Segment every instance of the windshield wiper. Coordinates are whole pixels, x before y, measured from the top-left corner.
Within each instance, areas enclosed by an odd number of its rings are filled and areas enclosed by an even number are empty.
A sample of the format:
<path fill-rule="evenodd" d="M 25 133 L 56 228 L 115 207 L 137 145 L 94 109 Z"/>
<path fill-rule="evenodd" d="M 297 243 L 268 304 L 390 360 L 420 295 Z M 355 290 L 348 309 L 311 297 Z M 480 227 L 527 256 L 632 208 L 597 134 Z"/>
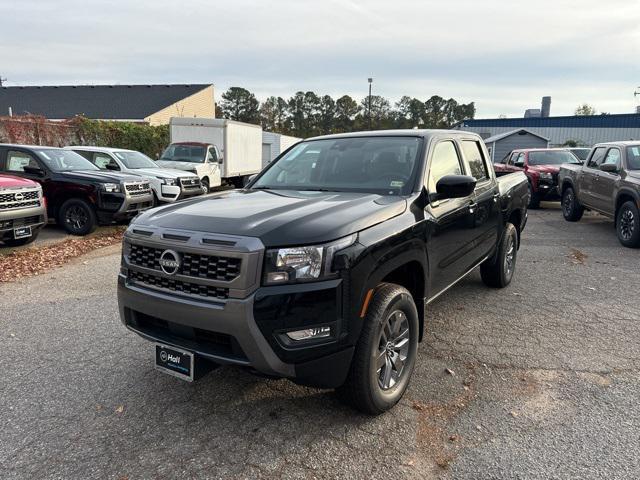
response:
<path fill-rule="evenodd" d="M 274 188 L 267 186 L 256 186 L 249 189 L 254 190 L 271 190 Z"/>
<path fill-rule="evenodd" d="M 336 192 L 336 190 L 332 190 L 324 188 L 298 188 L 295 190 L 302 191 L 309 191 L 328 192 Z"/>

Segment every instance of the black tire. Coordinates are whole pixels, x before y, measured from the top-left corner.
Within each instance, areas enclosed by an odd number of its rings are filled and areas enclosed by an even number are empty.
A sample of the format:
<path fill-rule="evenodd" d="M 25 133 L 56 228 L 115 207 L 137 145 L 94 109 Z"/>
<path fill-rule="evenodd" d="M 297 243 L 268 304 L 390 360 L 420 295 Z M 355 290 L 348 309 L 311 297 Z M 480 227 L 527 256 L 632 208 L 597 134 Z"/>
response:
<path fill-rule="evenodd" d="M 531 183 L 528 183 L 529 199 L 528 209 L 536 209 L 540 208 L 540 198 L 538 194 L 534 192 L 532 188 Z"/>
<path fill-rule="evenodd" d="M 619 241 L 623 246 L 631 248 L 636 248 L 640 247 L 640 213 L 634 201 L 627 201 L 620 206 L 616 215 L 616 230 Z"/>
<path fill-rule="evenodd" d="M 31 243 L 35 241 L 39 235 L 39 231 L 34 233 L 30 236 L 30 237 L 18 239 L 7 239 L 3 241 L 6 247 L 14 247 L 26 245 Z"/>
<path fill-rule="evenodd" d="M 487 286 L 495 288 L 503 288 L 509 285 L 515 272 L 518 248 L 518 237 L 516 227 L 512 224 L 508 222 L 505 226 L 505 231 L 498 247 L 497 254 L 481 264 L 481 276 L 482 280 Z"/>
<path fill-rule="evenodd" d="M 159 205 L 159 201 L 157 196 L 155 192 L 156 191 L 152 191 L 152 197 L 153 195 L 152 202 L 152 208 L 153 208 Z"/>
<path fill-rule="evenodd" d="M 577 222 L 582 218 L 584 211 L 584 207 L 580 204 L 575 195 L 575 190 L 571 187 L 567 187 L 562 194 L 562 209 L 565 220 L 572 222 Z"/>
<path fill-rule="evenodd" d="M 414 301 L 410 293 L 404 288 L 395 284 L 383 283 L 377 287 L 368 309 L 346 381 L 337 391 L 342 401 L 367 414 L 378 415 L 392 408 L 402 397 L 408 386 L 415 365 L 419 332 L 419 318 Z M 398 364 L 402 364 L 398 373 Z"/>
<path fill-rule="evenodd" d="M 201 180 L 201 185 L 203 192 L 203 194 L 205 194 L 209 193 L 210 189 L 210 186 L 208 178 L 205 178 Z"/>
<path fill-rule="evenodd" d="M 84 236 L 94 231 L 97 226 L 97 218 L 93 208 L 87 201 L 80 199 L 69 199 L 62 204 L 59 211 L 57 221 L 67 232 L 73 235 Z"/>

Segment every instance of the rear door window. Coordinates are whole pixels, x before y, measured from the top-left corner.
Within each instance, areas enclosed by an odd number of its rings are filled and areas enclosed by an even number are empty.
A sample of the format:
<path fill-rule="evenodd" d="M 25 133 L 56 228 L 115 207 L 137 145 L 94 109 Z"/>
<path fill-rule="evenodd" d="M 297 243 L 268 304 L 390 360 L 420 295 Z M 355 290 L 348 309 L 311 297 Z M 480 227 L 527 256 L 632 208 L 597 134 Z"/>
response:
<path fill-rule="evenodd" d="M 470 140 L 463 140 L 461 144 L 464 157 L 469 164 L 471 175 L 479 182 L 488 179 L 489 177 L 485 159 L 479 142 Z"/>

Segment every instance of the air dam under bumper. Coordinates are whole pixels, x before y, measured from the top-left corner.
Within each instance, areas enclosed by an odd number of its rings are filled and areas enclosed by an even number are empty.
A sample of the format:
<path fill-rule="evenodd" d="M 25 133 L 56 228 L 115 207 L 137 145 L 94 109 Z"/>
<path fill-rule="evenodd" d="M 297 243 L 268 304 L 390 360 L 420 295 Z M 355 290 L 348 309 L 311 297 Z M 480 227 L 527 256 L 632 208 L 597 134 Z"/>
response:
<path fill-rule="evenodd" d="M 303 384 L 327 388 L 334 388 L 344 383 L 349 369 L 354 348 L 349 346 L 336 351 L 335 340 L 332 345 L 313 343 L 295 348 L 298 352 L 328 349 L 326 355 L 316 356 L 298 363 L 287 363 L 281 360 L 261 331 L 254 317 L 255 293 L 244 299 L 228 299 L 218 302 L 205 301 L 167 294 L 130 284 L 125 275 L 121 273 L 118 280 L 118 299 L 121 319 L 126 327 L 150 341 L 156 341 L 191 351 L 202 357 L 217 363 L 250 367 L 263 374 L 287 378 Z"/>

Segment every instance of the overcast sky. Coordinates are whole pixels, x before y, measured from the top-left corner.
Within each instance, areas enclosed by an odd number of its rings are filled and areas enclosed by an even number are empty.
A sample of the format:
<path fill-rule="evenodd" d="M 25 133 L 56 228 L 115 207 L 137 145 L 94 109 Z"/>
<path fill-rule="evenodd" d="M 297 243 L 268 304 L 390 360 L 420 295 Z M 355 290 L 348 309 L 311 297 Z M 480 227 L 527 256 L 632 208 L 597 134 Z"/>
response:
<path fill-rule="evenodd" d="M 373 91 L 394 101 L 405 94 L 424 100 L 435 94 L 465 102 L 476 101 L 478 118 L 501 115 L 521 116 L 526 108 L 539 108 L 541 95 L 552 95 L 552 115 L 572 114 L 577 105 L 586 101 L 599 111 L 622 113 L 633 112 L 640 98 L 632 95 L 640 85 L 640 0 L 459 0 L 455 1 L 399 0 L 139 0 L 117 1 L 91 0 L 0 0 L 3 22 L 0 44 L 0 73 L 8 85 L 171 83 L 215 83 L 217 99 L 228 86 L 244 86 L 262 99 L 270 95 L 289 96 L 299 89 L 337 97 L 345 93 L 361 99 L 367 92 L 367 77 L 374 77 Z"/>

